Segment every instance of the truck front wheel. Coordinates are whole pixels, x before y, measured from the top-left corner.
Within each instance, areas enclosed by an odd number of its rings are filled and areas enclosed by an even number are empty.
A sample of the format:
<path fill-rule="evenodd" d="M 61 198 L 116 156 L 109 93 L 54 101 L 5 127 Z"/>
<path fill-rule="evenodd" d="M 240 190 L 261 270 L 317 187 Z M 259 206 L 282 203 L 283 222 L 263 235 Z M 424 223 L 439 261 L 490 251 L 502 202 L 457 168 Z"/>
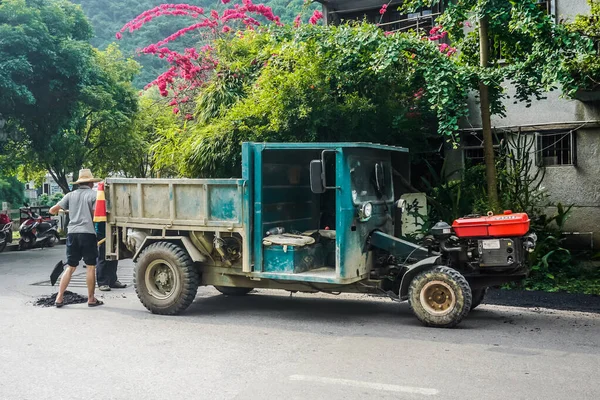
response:
<path fill-rule="evenodd" d="M 420 321 L 427 326 L 448 328 L 456 326 L 468 313 L 471 309 L 472 295 L 470 287 L 466 279 L 457 271 L 448 267 L 441 266 L 418 274 L 412 281 L 409 290 L 409 304 L 413 312 Z"/>
<path fill-rule="evenodd" d="M 150 245 L 145 249 L 137 261 L 134 273 L 134 284 L 137 295 L 144 306 L 154 314 L 175 315 L 184 311 L 193 301 L 196 295 L 200 280 L 199 272 L 184 249 L 174 244 L 166 242 L 158 242 Z"/>

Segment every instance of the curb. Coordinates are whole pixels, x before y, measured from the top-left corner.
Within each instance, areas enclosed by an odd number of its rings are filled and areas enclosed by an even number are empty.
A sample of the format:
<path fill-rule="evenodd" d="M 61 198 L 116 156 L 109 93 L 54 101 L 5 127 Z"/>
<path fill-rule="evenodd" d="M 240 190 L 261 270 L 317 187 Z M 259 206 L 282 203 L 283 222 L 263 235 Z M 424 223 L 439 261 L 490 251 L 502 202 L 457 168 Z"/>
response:
<path fill-rule="evenodd" d="M 11 243 L 6 246 L 5 251 L 18 251 L 19 248 L 18 243 Z M 62 245 L 66 244 L 66 240 L 65 238 L 61 238 L 58 244 L 61 245 Z"/>

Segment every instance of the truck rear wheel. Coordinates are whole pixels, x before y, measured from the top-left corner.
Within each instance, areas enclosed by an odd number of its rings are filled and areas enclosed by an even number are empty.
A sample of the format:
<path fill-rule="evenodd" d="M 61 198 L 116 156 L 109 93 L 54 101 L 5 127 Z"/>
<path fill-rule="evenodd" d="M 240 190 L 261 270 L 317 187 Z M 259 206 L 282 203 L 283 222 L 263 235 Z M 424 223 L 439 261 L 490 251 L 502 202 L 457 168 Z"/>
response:
<path fill-rule="evenodd" d="M 471 308 L 472 295 L 470 287 L 466 279 L 457 271 L 448 267 L 441 266 L 418 274 L 412 281 L 409 290 L 409 304 L 416 317 L 426 326 L 448 328 L 456 326 L 467 315 Z"/>
<path fill-rule="evenodd" d="M 482 302 L 483 301 L 488 290 L 488 286 L 484 288 L 476 289 L 472 289 L 472 301 L 471 310 L 472 310 L 479 306 Z"/>
<path fill-rule="evenodd" d="M 247 294 L 254 289 L 251 288 L 235 287 L 218 286 L 214 286 L 218 291 L 225 295 L 230 296 L 242 296 Z"/>
<path fill-rule="evenodd" d="M 196 295 L 200 280 L 199 272 L 186 252 L 180 247 L 174 244 L 166 242 L 158 242 L 150 245 L 144 250 L 136 263 L 134 274 L 134 284 L 137 295 L 144 306 L 154 314 L 175 315 L 184 311 L 193 301 Z"/>

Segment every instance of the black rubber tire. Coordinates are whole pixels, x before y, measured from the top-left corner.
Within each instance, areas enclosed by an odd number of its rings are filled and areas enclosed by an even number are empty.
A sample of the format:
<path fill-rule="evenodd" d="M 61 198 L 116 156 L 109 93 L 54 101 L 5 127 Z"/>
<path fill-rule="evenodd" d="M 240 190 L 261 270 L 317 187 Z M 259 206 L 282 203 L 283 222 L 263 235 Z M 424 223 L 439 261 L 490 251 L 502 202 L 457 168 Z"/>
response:
<path fill-rule="evenodd" d="M 3 252 L 7 245 L 7 240 L 5 240 L 0 243 L 0 253 Z"/>
<path fill-rule="evenodd" d="M 176 315 L 181 313 L 188 308 L 195 298 L 200 281 L 200 275 L 198 270 L 184 249 L 177 245 L 166 242 L 159 242 L 149 245 L 142 253 L 136 263 L 134 271 L 134 285 L 136 293 L 139 299 L 146 308 L 154 314 L 169 315 Z M 174 267 L 181 283 L 175 293 L 166 299 L 160 299 L 153 296 L 148 289 L 145 280 L 146 271 L 150 263 L 157 260 L 163 260 Z"/>
<path fill-rule="evenodd" d="M 47 247 L 53 248 L 51 247 L 53 247 L 58 243 L 60 242 L 60 237 L 58 233 L 57 232 L 54 236 L 54 239 L 50 239 L 49 238 Z"/>
<path fill-rule="evenodd" d="M 20 239 L 19 242 L 18 246 L 18 250 L 21 251 L 27 250 L 31 248 L 32 248 L 31 244 L 30 244 L 22 239 Z"/>
<path fill-rule="evenodd" d="M 253 288 L 235 287 L 218 286 L 214 286 L 218 291 L 225 295 L 230 296 L 242 296 L 246 295 L 253 290 Z"/>
<path fill-rule="evenodd" d="M 472 299 L 471 310 L 472 310 L 479 306 L 482 302 L 483 301 L 488 290 L 488 286 L 484 288 L 478 289 L 472 289 Z"/>
<path fill-rule="evenodd" d="M 426 326 L 444 328 L 450 328 L 456 326 L 469 312 L 471 308 L 472 295 L 470 286 L 464 276 L 454 269 L 444 266 L 440 266 L 433 269 L 425 271 L 415 276 L 411 282 L 409 289 L 409 305 L 416 317 Z M 421 292 L 430 281 L 440 281 L 448 285 L 452 291 L 455 298 L 454 304 L 448 313 L 441 315 L 436 315 L 428 311 L 423 305 L 421 301 Z"/>

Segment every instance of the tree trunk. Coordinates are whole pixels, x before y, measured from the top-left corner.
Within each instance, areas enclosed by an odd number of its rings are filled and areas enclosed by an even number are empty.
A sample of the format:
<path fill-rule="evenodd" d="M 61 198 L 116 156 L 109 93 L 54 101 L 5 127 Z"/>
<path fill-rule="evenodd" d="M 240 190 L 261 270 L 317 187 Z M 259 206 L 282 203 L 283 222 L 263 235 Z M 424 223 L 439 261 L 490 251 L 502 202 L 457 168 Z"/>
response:
<path fill-rule="evenodd" d="M 499 206 L 497 186 L 497 181 L 491 124 L 490 107 L 488 86 L 481 80 L 479 82 L 480 106 L 482 125 L 483 141 L 488 195 L 488 199 L 490 206 L 494 211 L 498 211 Z M 480 48 L 480 65 L 483 69 L 488 67 L 489 55 L 488 21 L 485 17 L 479 20 Z"/>

